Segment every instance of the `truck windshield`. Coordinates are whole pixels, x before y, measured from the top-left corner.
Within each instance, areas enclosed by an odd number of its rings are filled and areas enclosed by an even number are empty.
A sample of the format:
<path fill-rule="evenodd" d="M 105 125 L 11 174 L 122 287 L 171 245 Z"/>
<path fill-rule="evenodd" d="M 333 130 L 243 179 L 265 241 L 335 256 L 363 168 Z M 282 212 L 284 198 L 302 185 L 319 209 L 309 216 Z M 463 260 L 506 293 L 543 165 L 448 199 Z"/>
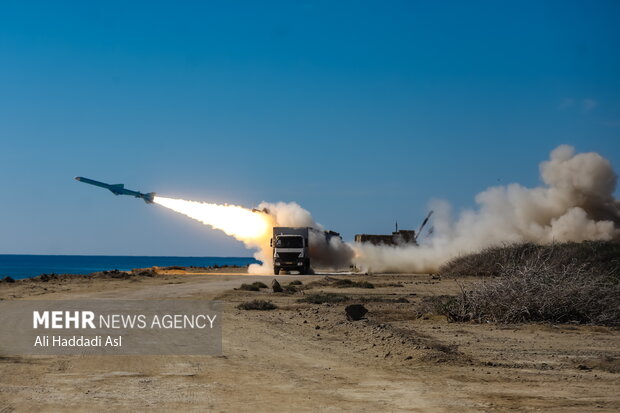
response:
<path fill-rule="evenodd" d="M 303 248 L 303 237 L 292 236 L 290 237 L 281 237 L 277 238 L 276 245 L 276 247 L 281 248 Z"/>

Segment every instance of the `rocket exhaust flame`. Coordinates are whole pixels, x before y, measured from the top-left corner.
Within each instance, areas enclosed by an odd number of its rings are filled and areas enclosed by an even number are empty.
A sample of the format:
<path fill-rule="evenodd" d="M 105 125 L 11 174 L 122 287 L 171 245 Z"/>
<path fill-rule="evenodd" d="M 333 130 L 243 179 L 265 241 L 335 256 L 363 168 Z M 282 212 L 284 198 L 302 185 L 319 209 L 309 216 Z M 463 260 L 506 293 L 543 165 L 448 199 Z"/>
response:
<path fill-rule="evenodd" d="M 254 210 L 234 205 L 200 202 L 154 196 L 154 203 L 162 206 L 187 216 L 213 228 L 218 229 L 244 243 L 247 248 L 257 250 L 253 256 L 264 264 L 251 264 L 247 272 L 254 274 L 269 274 L 272 268 L 273 258 L 269 247 L 272 228 L 277 222 L 276 217 L 262 210 L 263 205 L 261 203 L 261 210 Z"/>
<path fill-rule="evenodd" d="M 153 202 L 189 217 L 226 233 L 227 235 L 232 236 L 239 240 L 250 242 L 270 236 L 271 224 L 269 216 L 263 213 L 254 212 L 250 209 L 234 205 L 224 205 L 155 196 Z"/>

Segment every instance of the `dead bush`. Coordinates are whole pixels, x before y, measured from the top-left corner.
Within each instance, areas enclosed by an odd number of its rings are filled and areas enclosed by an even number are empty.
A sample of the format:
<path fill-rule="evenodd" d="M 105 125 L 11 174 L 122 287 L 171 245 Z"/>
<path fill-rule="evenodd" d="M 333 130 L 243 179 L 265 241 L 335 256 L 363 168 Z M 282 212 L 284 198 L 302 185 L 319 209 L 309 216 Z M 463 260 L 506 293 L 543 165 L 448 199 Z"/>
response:
<path fill-rule="evenodd" d="M 243 283 L 238 289 L 238 290 L 249 291 L 258 291 L 261 289 L 256 285 Z"/>
<path fill-rule="evenodd" d="M 568 265 L 577 265 L 582 266 L 584 270 L 591 272 L 600 272 L 612 275 L 615 279 L 620 279 L 620 244 L 607 241 L 587 241 L 579 243 L 575 242 L 557 243 L 546 245 L 538 245 L 530 243 L 508 244 L 487 248 L 479 252 L 458 257 L 441 266 L 438 273 L 441 276 L 457 277 L 468 276 L 499 276 L 505 267 L 517 263 L 523 263 L 533 260 L 545 260 L 548 267 L 560 269 Z"/>
<path fill-rule="evenodd" d="M 303 298 L 296 301 L 303 302 L 315 304 L 332 303 L 338 303 L 347 301 L 351 298 L 343 294 L 333 293 L 316 293 L 307 295 Z"/>
<path fill-rule="evenodd" d="M 376 287 L 371 283 L 366 281 L 354 281 L 350 279 L 339 279 L 334 282 L 333 281 L 333 286 L 340 288 L 367 288 L 371 289 Z"/>
<path fill-rule="evenodd" d="M 620 325 L 620 286 L 618 274 L 618 246 L 600 242 L 588 242 L 580 244 L 573 243 L 538 246 L 527 244 L 491 249 L 475 255 L 471 260 L 462 256 L 461 261 L 470 263 L 479 260 L 480 256 L 491 255 L 499 259 L 497 263 L 487 265 L 486 270 L 493 268 L 494 276 L 462 290 L 460 295 L 451 300 L 440 303 L 439 311 L 447 315 L 450 320 L 465 321 L 513 323 L 532 321 L 545 321 L 559 323 L 572 321 L 608 325 Z"/>
<path fill-rule="evenodd" d="M 422 297 L 421 301 L 416 305 L 416 312 L 419 317 L 425 314 L 447 314 L 452 305 L 454 305 L 456 298 L 455 296 L 443 295 L 439 295 L 437 296 L 426 296 Z"/>
<path fill-rule="evenodd" d="M 365 303 L 369 303 L 373 302 L 378 303 L 409 303 L 408 299 L 404 297 L 395 298 L 391 297 L 387 297 L 376 295 L 364 295 L 356 298 L 359 301 Z"/>
<path fill-rule="evenodd" d="M 277 306 L 270 301 L 260 300 L 252 300 L 252 301 L 239 304 L 236 308 L 243 310 L 256 310 L 263 311 L 274 310 L 278 308 Z"/>

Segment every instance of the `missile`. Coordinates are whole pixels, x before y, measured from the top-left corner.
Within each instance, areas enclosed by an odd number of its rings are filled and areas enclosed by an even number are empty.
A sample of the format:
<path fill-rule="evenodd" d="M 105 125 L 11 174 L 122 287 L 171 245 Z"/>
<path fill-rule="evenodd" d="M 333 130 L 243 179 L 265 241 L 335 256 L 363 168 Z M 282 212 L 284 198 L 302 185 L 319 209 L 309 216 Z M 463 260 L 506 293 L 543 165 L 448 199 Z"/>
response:
<path fill-rule="evenodd" d="M 147 203 L 153 203 L 156 193 L 153 192 L 149 193 L 143 193 L 136 191 L 129 190 L 124 188 L 124 184 L 108 184 L 94 180 L 83 177 L 75 177 L 76 180 L 88 184 L 96 186 L 110 190 L 113 194 L 118 195 L 124 195 L 133 196 L 137 198 L 141 198 Z"/>

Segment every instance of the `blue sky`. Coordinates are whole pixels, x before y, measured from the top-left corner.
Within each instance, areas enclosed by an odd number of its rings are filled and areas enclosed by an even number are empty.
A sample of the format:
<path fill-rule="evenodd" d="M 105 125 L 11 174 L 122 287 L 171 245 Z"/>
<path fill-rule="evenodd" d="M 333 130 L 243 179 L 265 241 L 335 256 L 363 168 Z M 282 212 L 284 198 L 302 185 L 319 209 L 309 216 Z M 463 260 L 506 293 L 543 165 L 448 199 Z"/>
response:
<path fill-rule="evenodd" d="M 311 211 L 318 221 L 351 239 L 356 232 L 390 232 L 396 218 L 402 227 L 418 226 L 432 198 L 446 199 L 458 209 L 473 206 L 474 195 L 489 186 L 517 182 L 531 187 L 539 184 L 538 165 L 557 144 L 568 143 L 583 151 L 598 151 L 620 170 L 620 3 L 614 1 L 411 2 L 50 2 L 0 1 L 0 253 L 159 255 L 250 255 L 239 242 L 172 212 L 80 184 L 71 178 L 79 175 L 172 197 L 255 206 L 262 201 L 295 201 Z"/>

